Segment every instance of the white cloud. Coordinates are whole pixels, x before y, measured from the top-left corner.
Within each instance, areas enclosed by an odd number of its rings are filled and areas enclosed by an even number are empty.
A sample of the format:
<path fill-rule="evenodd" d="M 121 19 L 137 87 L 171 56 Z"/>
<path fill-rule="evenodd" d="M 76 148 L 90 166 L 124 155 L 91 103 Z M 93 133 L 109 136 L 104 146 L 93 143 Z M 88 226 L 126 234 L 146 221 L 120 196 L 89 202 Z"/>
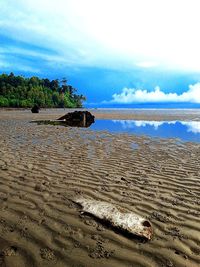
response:
<path fill-rule="evenodd" d="M 64 58 L 60 57 L 62 56 L 55 55 L 51 55 L 46 52 L 46 53 L 38 51 L 36 51 L 29 49 L 25 49 L 20 47 L 16 47 L 12 45 L 12 46 L 7 45 L 6 47 L 0 47 L 0 54 L 4 54 L 24 56 L 28 56 L 51 62 L 56 62 L 54 61 L 61 62 L 65 62 Z"/>
<path fill-rule="evenodd" d="M 116 103 L 121 103 L 125 104 L 136 103 L 149 103 L 170 102 L 174 102 L 179 103 L 177 102 L 192 103 L 200 103 L 200 83 L 197 83 L 193 85 L 189 85 L 189 90 L 180 94 L 174 93 L 166 93 L 162 91 L 161 91 L 159 87 L 156 87 L 153 91 L 149 91 L 140 89 L 128 88 L 124 88 L 121 93 L 117 94 L 113 94 L 112 98 L 114 98 L 109 102 Z"/>
<path fill-rule="evenodd" d="M 170 0 L 166 1 L 154 0 L 108 0 L 33 0 L 0 0 L 0 32 L 8 35 L 16 39 L 55 50 L 65 61 L 69 60 L 70 64 L 78 65 L 97 66 L 110 66 L 118 68 L 122 65 L 125 68 L 136 66 L 143 68 L 153 68 L 158 67 L 200 71 L 200 55 L 199 51 L 200 43 L 199 27 L 200 23 L 200 18 L 199 14 L 200 4 L 199 0 Z"/>
<path fill-rule="evenodd" d="M 145 68 L 149 68 L 158 66 L 158 63 L 151 61 L 153 62 L 149 61 L 142 61 L 144 62 L 140 62 L 136 63 L 136 66 Z"/>

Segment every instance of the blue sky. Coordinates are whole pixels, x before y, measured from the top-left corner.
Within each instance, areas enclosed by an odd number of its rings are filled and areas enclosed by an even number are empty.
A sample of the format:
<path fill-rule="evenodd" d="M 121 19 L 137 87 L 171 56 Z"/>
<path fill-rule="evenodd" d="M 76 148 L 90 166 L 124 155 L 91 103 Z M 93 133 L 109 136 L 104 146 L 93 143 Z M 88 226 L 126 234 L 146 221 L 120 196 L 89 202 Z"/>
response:
<path fill-rule="evenodd" d="M 170 0 L 166 1 L 156 0 L 78 0 L 0 0 L 0 72 L 12 72 L 28 76 L 35 75 L 54 79 L 66 77 L 70 84 L 78 88 L 79 92 L 87 95 L 87 106 L 108 106 L 119 105 L 130 106 L 135 104 L 152 103 L 179 103 L 200 105 L 200 37 L 199 32 L 200 18 L 199 14 L 200 6 L 199 0 Z"/>

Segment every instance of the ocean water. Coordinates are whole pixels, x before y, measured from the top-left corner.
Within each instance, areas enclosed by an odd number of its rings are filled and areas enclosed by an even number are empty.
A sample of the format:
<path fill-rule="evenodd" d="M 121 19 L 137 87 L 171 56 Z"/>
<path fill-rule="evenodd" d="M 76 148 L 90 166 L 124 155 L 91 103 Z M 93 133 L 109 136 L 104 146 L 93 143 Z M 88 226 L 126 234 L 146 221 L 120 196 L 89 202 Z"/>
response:
<path fill-rule="evenodd" d="M 90 129 L 95 130 L 102 131 L 106 130 L 112 133 L 126 133 L 138 135 L 146 135 L 151 137 L 168 138 L 177 138 L 183 141 L 187 141 L 196 142 L 200 143 L 200 121 L 159 121 L 127 120 L 96 120 L 95 123 L 90 126 Z"/>
<path fill-rule="evenodd" d="M 110 103 L 106 104 L 105 103 L 99 104 L 99 103 L 97 104 L 87 104 L 86 107 L 89 108 L 93 108 L 116 109 L 200 109 L 200 103 L 143 103 L 125 104 L 114 104 Z"/>
<path fill-rule="evenodd" d="M 139 108 L 96 108 L 94 109 L 89 109 L 89 110 L 92 114 L 94 110 L 96 114 L 97 113 L 108 113 L 129 114 L 139 115 L 143 114 L 148 115 L 186 115 L 190 116 L 191 115 L 196 116 L 199 120 L 200 114 L 200 109 L 195 108 L 197 109 L 190 108 L 192 109 L 184 108 L 186 109 L 180 108 L 173 108 L 169 109 L 163 108 Z"/>

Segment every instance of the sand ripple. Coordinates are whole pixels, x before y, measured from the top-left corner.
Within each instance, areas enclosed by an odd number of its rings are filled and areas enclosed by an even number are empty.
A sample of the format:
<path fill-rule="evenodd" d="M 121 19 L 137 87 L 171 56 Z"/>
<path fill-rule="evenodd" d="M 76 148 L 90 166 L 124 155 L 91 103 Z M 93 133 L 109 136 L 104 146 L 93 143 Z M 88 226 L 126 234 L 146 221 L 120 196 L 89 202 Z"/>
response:
<path fill-rule="evenodd" d="M 17 115 L 8 113 L 1 121 L 0 142 L 1 151 L 0 166 L 0 266 L 77 266 L 97 267 L 104 266 L 138 266 L 148 267 L 155 266 L 159 267 L 182 266 L 199 266 L 200 260 L 200 145 L 191 143 L 177 143 L 177 140 L 159 140 L 143 137 L 97 132 L 83 129 L 67 128 L 56 126 L 28 124 L 34 115 L 21 112 Z M 85 196 L 114 203 L 148 218 L 153 223 L 154 233 L 153 240 L 147 243 L 142 240 L 119 233 L 91 217 L 80 213 L 80 207 L 73 203 L 72 199 L 79 195 Z M 137 144 L 137 149 L 132 145 Z"/>

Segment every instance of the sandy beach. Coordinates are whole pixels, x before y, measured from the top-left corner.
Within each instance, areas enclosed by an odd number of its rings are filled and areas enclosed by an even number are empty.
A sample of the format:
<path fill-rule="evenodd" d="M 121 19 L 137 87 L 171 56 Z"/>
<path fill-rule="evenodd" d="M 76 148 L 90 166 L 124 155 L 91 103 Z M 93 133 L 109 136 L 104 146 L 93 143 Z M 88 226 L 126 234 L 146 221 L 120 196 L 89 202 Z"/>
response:
<path fill-rule="evenodd" d="M 29 122 L 32 120 L 55 119 L 69 111 L 67 110 L 43 110 L 38 114 L 33 114 L 28 110 L 2 110 L 0 112 L 0 247 L 0 266 L 13 267 L 30 267 L 34 266 L 63 267 L 104 267 L 196 267 L 200 265 L 200 143 L 179 142 L 175 139 L 152 139 L 147 136 L 138 136 L 126 134 L 112 134 L 108 132 L 93 131 L 88 128 L 77 128 L 47 125 L 39 125 Z M 74 203 L 73 199 L 78 196 L 111 202 L 146 218 L 153 224 L 153 240 L 147 241 L 122 233 L 87 214 L 82 214 L 80 206 Z M 167 112 L 163 111 L 147 111 L 143 110 L 132 112 L 107 112 L 103 110 L 91 110 L 96 118 L 105 119 L 176 120 L 200 120 L 200 111 L 191 110 L 187 111 L 181 110 Z"/>

